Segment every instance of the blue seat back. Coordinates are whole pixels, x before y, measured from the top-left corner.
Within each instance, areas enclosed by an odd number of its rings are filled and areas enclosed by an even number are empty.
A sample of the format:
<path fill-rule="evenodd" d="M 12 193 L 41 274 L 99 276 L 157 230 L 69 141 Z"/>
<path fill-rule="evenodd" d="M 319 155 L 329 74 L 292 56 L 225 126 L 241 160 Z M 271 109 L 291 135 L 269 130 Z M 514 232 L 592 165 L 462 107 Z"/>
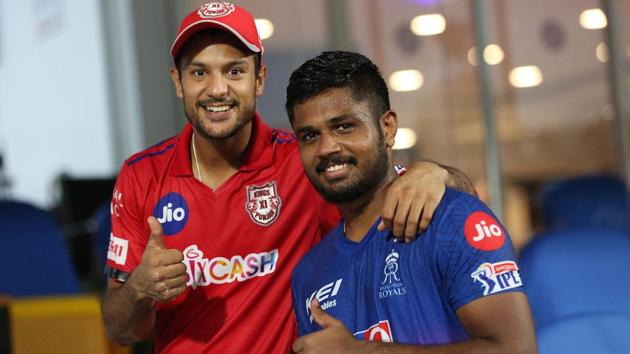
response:
<path fill-rule="evenodd" d="M 14 201 L 0 200 L 0 245 L 0 265 L 3 270 L 3 280 L 0 284 L 0 293 L 8 294 L 14 297 L 48 295 L 75 294 L 79 292 L 79 282 L 68 251 L 57 224 L 51 215 L 47 212 L 30 204 Z"/>

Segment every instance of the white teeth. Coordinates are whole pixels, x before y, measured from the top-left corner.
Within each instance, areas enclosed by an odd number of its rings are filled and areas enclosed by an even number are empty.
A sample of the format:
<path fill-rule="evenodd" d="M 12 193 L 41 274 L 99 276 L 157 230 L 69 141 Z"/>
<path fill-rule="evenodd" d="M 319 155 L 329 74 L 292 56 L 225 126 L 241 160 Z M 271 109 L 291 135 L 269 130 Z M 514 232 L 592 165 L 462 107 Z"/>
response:
<path fill-rule="evenodd" d="M 207 106 L 205 107 L 207 111 L 215 113 L 228 111 L 230 108 L 231 107 L 227 105 L 225 106 Z"/>
<path fill-rule="evenodd" d="M 346 164 L 342 164 L 340 165 L 336 165 L 330 166 L 326 168 L 326 172 L 335 172 L 340 170 L 346 166 Z"/>

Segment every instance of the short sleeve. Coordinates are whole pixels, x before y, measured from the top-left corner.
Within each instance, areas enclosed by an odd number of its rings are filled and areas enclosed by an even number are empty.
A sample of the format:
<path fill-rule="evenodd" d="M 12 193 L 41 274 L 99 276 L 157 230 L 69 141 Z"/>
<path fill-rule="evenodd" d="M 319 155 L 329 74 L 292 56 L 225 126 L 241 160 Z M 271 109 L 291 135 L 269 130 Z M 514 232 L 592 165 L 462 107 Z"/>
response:
<path fill-rule="evenodd" d="M 457 196 L 446 210 L 439 226 L 437 241 L 437 261 L 444 280 L 444 288 L 448 294 L 449 303 L 455 310 L 472 301 L 482 297 L 504 292 L 517 291 L 523 291 L 522 283 L 515 258 L 512 243 L 506 230 L 489 208 L 476 198 L 464 193 L 456 192 Z"/>
<path fill-rule="evenodd" d="M 143 213 L 143 209 L 139 195 L 143 194 L 139 188 L 139 184 L 133 170 L 125 165 L 118 176 L 112 196 L 111 207 L 111 231 L 105 272 L 109 277 L 119 281 L 125 281 L 130 273 L 140 262 L 149 232 Z"/>

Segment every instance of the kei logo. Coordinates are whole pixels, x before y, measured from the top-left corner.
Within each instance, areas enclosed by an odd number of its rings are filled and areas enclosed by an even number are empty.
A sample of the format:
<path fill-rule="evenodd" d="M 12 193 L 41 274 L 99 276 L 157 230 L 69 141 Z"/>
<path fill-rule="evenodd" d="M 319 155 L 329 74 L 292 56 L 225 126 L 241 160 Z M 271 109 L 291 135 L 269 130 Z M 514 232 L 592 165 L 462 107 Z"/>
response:
<path fill-rule="evenodd" d="M 171 192 L 162 197 L 158 202 L 153 211 L 153 214 L 162 225 L 164 233 L 167 236 L 173 235 L 179 232 L 183 229 L 187 222 L 189 211 L 188 205 L 185 200 L 179 193 Z"/>
<path fill-rule="evenodd" d="M 379 323 L 373 325 L 365 330 L 354 333 L 353 336 L 358 339 L 361 340 L 390 343 L 394 341 L 390 325 L 388 319 L 383 321 L 379 321 Z"/>
<path fill-rule="evenodd" d="M 226 16 L 235 11 L 235 6 L 228 2 L 213 2 L 202 5 L 198 10 L 197 13 L 200 17 L 205 18 L 216 18 Z"/>
<path fill-rule="evenodd" d="M 276 182 L 272 181 L 261 186 L 252 185 L 246 187 L 247 196 L 246 209 L 253 222 L 262 226 L 269 226 L 276 220 L 280 212 L 281 204 L 281 200 L 277 193 Z"/>

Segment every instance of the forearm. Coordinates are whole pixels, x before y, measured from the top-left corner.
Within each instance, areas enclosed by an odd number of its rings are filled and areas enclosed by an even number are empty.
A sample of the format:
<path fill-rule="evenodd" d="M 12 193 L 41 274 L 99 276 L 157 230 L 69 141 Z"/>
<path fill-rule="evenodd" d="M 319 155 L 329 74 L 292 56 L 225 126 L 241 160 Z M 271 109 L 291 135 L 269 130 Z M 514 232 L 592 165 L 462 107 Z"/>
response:
<path fill-rule="evenodd" d="M 434 161 L 429 161 L 436 164 L 448 172 L 448 177 L 446 181 L 446 186 L 455 189 L 477 196 L 478 195 L 472 182 L 465 174 L 456 168 L 438 163 Z"/>
<path fill-rule="evenodd" d="M 106 293 L 103 300 L 103 316 L 107 332 L 110 339 L 119 344 L 124 345 L 129 345 L 147 338 L 151 335 L 155 322 L 155 314 L 154 301 L 150 298 L 137 299 L 130 287 L 126 284 L 119 287 L 107 289 Z"/>

